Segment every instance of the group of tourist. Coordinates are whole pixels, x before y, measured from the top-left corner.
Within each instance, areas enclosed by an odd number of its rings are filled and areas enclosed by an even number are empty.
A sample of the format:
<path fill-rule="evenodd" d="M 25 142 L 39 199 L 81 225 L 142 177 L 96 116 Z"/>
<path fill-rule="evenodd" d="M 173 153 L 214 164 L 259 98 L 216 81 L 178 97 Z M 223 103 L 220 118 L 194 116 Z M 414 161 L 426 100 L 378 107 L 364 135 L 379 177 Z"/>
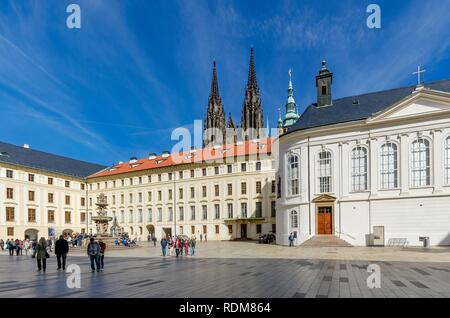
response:
<path fill-rule="evenodd" d="M 176 257 L 184 255 L 188 255 L 195 256 L 196 240 L 195 236 L 190 237 L 178 235 L 177 237 L 173 236 L 169 236 L 169 238 L 163 237 L 160 242 L 162 250 L 163 257 L 167 256 L 171 256 L 175 251 Z"/>
<path fill-rule="evenodd" d="M 42 236 L 39 241 L 26 239 L 24 240 L 14 239 L 7 239 L 5 243 L 4 239 L 0 239 L 0 247 L 2 251 L 7 250 L 10 256 L 14 256 L 15 253 L 18 256 L 23 256 L 23 250 L 26 256 L 31 255 L 31 257 L 36 259 L 38 271 L 46 272 L 47 266 L 47 260 L 50 256 L 49 252 L 53 252 L 51 247 L 54 246 L 54 251 L 57 261 L 57 270 L 66 269 L 66 261 L 69 250 L 69 242 L 74 248 L 72 237 L 68 235 L 67 240 L 62 234 L 57 241 L 52 238 L 46 239 Z M 90 265 L 93 272 L 96 270 L 99 271 L 104 268 L 104 257 L 106 248 L 106 244 L 101 239 L 97 241 L 91 236 L 83 236 L 76 246 L 82 246 L 82 242 L 88 238 L 87 251 L 90 261 Z M 75 236 L 76 240 L 78 241 L 78 236 Z"/>
<path fill-rule="evenodd" d="M 126 233 L 122 234 L 117 238 L 114 240 L 114 244 L 117 246 L 124 246 L 128 247 L 135 246 L 137 245 L 137 241 L 136 238 L 132 240 L 130 238 L 128 234 L 129 233 Z"/>

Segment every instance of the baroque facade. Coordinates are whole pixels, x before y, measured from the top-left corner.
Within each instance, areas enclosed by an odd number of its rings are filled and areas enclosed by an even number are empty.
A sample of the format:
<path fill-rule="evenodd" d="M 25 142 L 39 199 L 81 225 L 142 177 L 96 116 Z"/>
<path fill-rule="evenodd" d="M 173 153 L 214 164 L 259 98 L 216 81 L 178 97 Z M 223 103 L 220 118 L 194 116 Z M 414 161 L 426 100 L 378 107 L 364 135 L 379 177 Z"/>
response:
<path fill-rule="evenodd" d="M 300 244 L 318 235 L 331 235 L 336 236 L 354 245 L 393 245 L 397 244 L 422 245 L 421 238 L 428 237 L 431 245 L 450 245 L 450 239 L 450 115 L 450 79 L 417 86 L 407 87 L 332 100 L 331 95 L 332 75 L 324 63 L 316 79 L 317 102 L 307 107 L 296 123 L 280 136 L 280 166 L 278 176 L 280 194 L 277 203 L 277 243 L 287 245 L 290 233 L 296 237 L 295 244 Z"/>

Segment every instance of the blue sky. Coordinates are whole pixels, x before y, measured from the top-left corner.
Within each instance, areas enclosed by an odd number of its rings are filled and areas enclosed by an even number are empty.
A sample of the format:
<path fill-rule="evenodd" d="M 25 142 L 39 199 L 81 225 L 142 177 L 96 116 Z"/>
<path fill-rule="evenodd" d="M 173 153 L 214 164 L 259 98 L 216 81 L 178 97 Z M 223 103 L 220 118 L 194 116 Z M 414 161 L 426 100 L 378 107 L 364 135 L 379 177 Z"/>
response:
<path fill-rule="evenodd" d="M 296 101 L 301 111 L 315 99 L 314 79 L 324 58 L 334 73 L 333 98 L 415 84 L 417 79 L 411 74 L 420 63 L 426 67 L 425 82 L 450 78 L 450 0 L 412 1 L 343 0 L 339 1 L 229 0 L 186 0 L 182 1 L 160 0 L 69 0 L 1 0 L 0 5 L 0 140 L 20 145 L 27 142 L 32 148 L 108 165 L 133 156 L 143 157 L 149 153 L 170 150 L 175 142 L 170 140 L 170 132 L 178 126 L 192 127 L 194 120 L 204 118 L 210 88 L 212 61 L 217 60 L 220 90 L 226 113 L 231 112 L 235 121 L 239 121 L 247 76 L 250 47 L 254 46 L 258 81 L 260 86 L 265 117 L 269 118 L 271 127 L 276 125 L 279 107 L 284 107 L 288 80 L 287 70 L 292 67 Z M 369 30 L 366 25 L 366 6 L 371 3 L 380 4 L 382 12 L 382 29 Z M 78 30 L 66 28 L 66 6 L 74 2 L 81 6 L 82 28 Z"/>

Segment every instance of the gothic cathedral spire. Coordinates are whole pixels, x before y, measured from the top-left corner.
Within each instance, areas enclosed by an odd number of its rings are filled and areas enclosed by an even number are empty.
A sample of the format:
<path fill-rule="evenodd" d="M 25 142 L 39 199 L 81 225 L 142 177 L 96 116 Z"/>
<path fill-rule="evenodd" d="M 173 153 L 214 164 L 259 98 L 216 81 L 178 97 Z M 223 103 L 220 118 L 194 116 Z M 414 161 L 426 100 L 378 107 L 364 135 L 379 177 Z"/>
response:
<path fill-rule="evenodd" d="M 219 93 L 219 87 L 218 83 L 216 66 L 216 62 L 214 60 L 213 65 L 213 73 L 211 85 L 211 91 L 208 100 L 208 106 L 205 120 L 204 121 L 204 146 L 208 145 L 212 143 L 223 143 L 225 137 L 226 125 L 225 113 Z M 222 136 L 217 136 L 219 130 L 222 134 Z"/>
<path fill-rule="evenodd" d="M 262 134 L 264 122 L 263 115 L 263 111 L 261 103 L 259 88 L 257 83 L 255 66 L 254 57 L 254 52 L 253 48 L 251 48 L 249 69 L 248 78 L 245 94 L 245 98 L 242 111 L 241 118 L 241 127 L 244 133 L 249 129 L 253 128 L 256 135 L 249 136 L 248 131 L 246 135 L 246 139 L 251 138 L 260 138 Z"/>

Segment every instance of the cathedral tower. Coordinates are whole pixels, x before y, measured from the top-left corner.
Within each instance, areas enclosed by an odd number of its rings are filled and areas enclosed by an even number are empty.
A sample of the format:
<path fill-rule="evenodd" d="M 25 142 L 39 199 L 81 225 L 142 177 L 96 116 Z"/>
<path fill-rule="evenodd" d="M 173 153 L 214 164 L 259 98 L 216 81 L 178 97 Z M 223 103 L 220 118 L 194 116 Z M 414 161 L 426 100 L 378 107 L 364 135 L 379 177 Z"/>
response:
<path fill-rule="evenodd" d="M 219 92 L 219 88 L 217 76 L 216 66 L 216 62 L 214 60 L 213 65 L 213 73 L 211 85 L 211 91 L 208 100 L 208 106 L 205 120 L 204 121 L 204 145 L 206 146 L 210 144 L 221 144 L 225 141 L 226 123 L 225 114 Z M 222 136 L 216 136 L 218 129 L 222 134 Z"/>
<path fill-rule="evenodd" d="M 241 128 L 244 134 L 249 128 L 255 129 L 256 135 L 250 136 L 246 135 L 245 139 L 252 138 L 260 138 L 264 136 L 261 136 L 263 125 L 263 111 L 261 103 L 259 88 L 257 83 L 255 66 L 254 57 L 254 51 L 251 47 L 250 61 L 247 85 L 246 87 L 245 96 L 241 117 Z"/>

